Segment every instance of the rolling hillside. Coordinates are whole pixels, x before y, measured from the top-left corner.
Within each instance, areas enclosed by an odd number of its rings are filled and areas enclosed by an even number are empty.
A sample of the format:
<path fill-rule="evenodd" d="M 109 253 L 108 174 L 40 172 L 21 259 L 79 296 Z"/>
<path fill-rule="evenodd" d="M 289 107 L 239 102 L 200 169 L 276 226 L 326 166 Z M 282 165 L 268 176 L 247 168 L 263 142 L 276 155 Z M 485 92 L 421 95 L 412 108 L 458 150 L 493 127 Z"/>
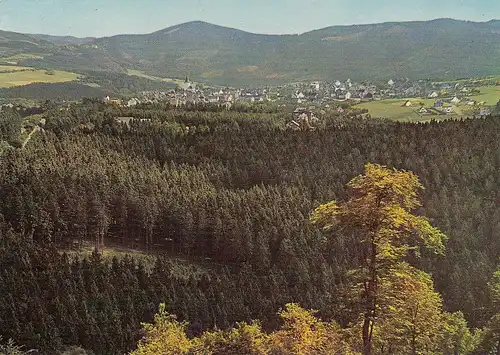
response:
<path fill-rule="evenodd" d="M 80 38 L 72 36 L 57 36 L 41 34 L 29 34 L 29 36 L 35 39 L 42 40 L 58 45 L 79 45 L 89 43 L 95 40 L 97 38 L 90 37 Z"/>
<path fill-rule="evenodd" d="M 447 19 L 440 19 L 426 22 L 410 22 L 328 27 L 298 35 L 269 35 L 255 34 L 197 21 L 174 26 L 146 35 L 121 35 L 98 39 L 80 45 L 78 40 L 56 39 L 52 37 L 37 37 L 51 39 L 50 43 L 41 39 L 32 44 L 21 35 L 18 45 L 26 45 L 26 51 L 31 51 L 42 43 L 51 50 L 52 56 L 24 61 L 24 65 L 38 66 L 76 70 L 87 70 L 124 71 L 128 69 L 137 69 L 156 76 L 183 77 L 186 73 L 198 81 L 220 84 L 261 84 L 318 79 L 351 78 L 356 80 L 373 79 L 386 79 L 390 77 L 429 78 L 453 78 L 500 74 L 500 63 L 495 60 L 500 52 L 500 20 L 480 23 Z M 59 47 L 54 43 L 67 43 Z"/>
<path fill-rule="evenodd" d="M 53 48 L 53 44 L 49 42 L 43 40 L 39 40 L 26 35 L 13 32 L 4 31 L 0 30 L 0 60 L 22 53 L 49 53 Z"/>

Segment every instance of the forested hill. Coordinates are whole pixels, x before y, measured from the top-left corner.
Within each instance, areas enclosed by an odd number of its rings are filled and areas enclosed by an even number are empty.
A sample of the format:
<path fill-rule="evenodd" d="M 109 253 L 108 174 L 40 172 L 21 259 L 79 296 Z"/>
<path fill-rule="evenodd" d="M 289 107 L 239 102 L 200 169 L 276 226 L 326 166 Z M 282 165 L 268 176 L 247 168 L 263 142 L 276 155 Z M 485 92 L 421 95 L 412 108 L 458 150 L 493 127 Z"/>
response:
<path fill-rule="evenodd" d="M 35 39 L 42 40 L 53 43 L 53 44 L 62 45 L 78 45 L 93 42 L 96 38 L 91 37 L 81 38 L 80 38 L 72 36 L 58 36 L 39 34 L 29 34 L 29 36 Z"/>
<path fill-rule="evenodd" d="M 493 60 L 500 49 L 500 21 L 476 22 L 440 19 L 426 22 L 398 22 L 366 25 L 334 26 L 297 35 L 271 35 L 255 34 L 198 21 L 174 26 L 147 35 L 122 35 L 93 40 L 57 39 L 40 36 L 54 42 L 71 44 L 50 49 L 43 59 L 26 60 L 24 64 L 76 70 L 102 70 L 123 71 L 127 69 L 140 69 L 157 76 L 182 77 L 188 72 L 194 80 L 219 84 L 258 84 L 320 79 L 326 80 L 351 78 L 356 80 L 387 79 L 393 77 L 408 77 L 413 79 L 432 78 L 453 78 L 494 75 L 500 72 L 498 61 Z M 32 45 L 25 50 L 33 51 Z"/>
<path fill-rule="evenodd" d="M 21 53 L 38 53 L 42 52 L 46 50 L 48 52 L 53 49 L 53 44 L 42 39 L 36 39 L 28 35 L 13 32 L 5 31 L 0 30 L 0 61 L 2 57 L 9 57 Z"/>
<path fill-rule="evenodd" d="M 423 206 L 416 210 L 449 237 L 444 254 L 415 253 L 405 261 L 431 274 L 448 312 L 462 311 L 470 326 L 496 330 L 490 320 L 497 310 L 488 292 L 488 284 L 500 258 L 500 138 L 500 121 L 497 117 L 421 124 L 388 123 L 351 118 L 346 120 L 334 114 L 323 117 L 314 131 L 286 131 L 287 116 L 281 113 L 251 113 L 189 107 L 180 110 L 159 106 L 125 109 L 89 102 L 82 106 L 72 106 L 69 111 L 48 111 L 44 130 L 36 133 L 24 149 L 7 149 L 0 157 L 0 253 L 4 256 L 0 260 L 0 335 L 49 355 L 66 345 L 79 345 L 98 354 L 122 354 L 135 348 L 141 321 L 151 321 L 159 303 L 166 303 L 169 311 L 190 322 L 188 333 L 193 336 L 211 328 L 225 329 L 240 321 L 260 319 L 265 327 L 276 329 L 276 312 L 290 301 L 319 311 L 318 315 L 346 327 L 357 323 L 361 314 L 352 293 L 346 289 L 346 279 L 357 262 L 349 234 L 339 230 L 329 237 L 308 221 L 314 208 L 333 199 L 344 201 L 349 194 L 345 183 L 363 172 L 364 165 L 370 162 L 413 171 L 426 189 L 420 194 Z M 148 266 L 130 258 L 110 260 L 98 255 L 84 261 L 60 255 L 61 247 L 85 241 L 99 245 L 142 248 L 164 256 Z M 494 350 L 494 333 L 483 332 L 482 346 Z M 462 342 L 467 325 L 460 315 L 460 337 L 452 342 L 452 347 Z M 177 257 L 189 264 L 178 272 Z M 117 117 L 138 117 L 127 123 Z M 2 110 L 1 115 L 16 115 Z"/>
<path fill-rule="evenodd" d="M 500 69 L 492 59 L 500 48 L 500 22 L 477 23 L 442 19 L 426 22 L 386 23 L 373 25 L 335 26 L 294 36 L 257 35 L 201 22 L 194 22 L 172 27 L 146 36 L 119 36 L 95 41 L 99 46 L 115 57 L 134 61 L 147 60 L 144 69 L 160 71 L 167 66 L 177 76 L 187 71 L 194 76 L 211 80 L 232 82 L 245 80 L 276 81 L 347 78 L 361 80 L 397 77 L 426 78 L 444 78 L 469 77 L 477 75 L 497 74 Z"/>

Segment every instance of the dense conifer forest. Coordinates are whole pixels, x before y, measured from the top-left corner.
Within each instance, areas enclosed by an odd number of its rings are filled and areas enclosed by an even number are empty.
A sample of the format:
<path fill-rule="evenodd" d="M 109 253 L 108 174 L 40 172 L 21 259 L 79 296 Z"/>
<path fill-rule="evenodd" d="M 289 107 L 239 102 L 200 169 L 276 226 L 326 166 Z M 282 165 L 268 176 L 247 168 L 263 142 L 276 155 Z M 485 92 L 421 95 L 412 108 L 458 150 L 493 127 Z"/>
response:
<path fill-rule="evenodd" d="M 381 278 L 380 291 L 406 305 L 421 299 L 429 313 L 423 327 L 430 330 L 422 344 L 405 340 L 403 313 L 391 314 L 396 307 L 382 306 L 373 340 L 373 354 L 497 354 L 500 350 L 500 274 L 494 272 L 500 263 L 500 121 L 499 117 L 413 124 L 324 115 L 314 130 L 292 131 L 285 129 L 290 116 L 275 109 L 258 113 L 197 107 L 177 109 L 156 105 L 125 109 L 89 101 L 66 110 L 53 109 L 44 113 L 45 123 L 24 148 L 5 149 L 0 156 L 0 337 L 30 349 L 38 349 L 41 354 L 55 354 L 76 345 L 91 354 L 150 354 L 147 343 L 137 343 L 146 335 L 173 331 L 182 349 L 170 353 L 223 354 L 343 354 L 363 352 L 360 335 L 363 315 L 371 319 L 356 295 L 363 293 L 352 286 L 353 272 L 360 269 L 360 249 L 352 239 L 364 222 L 335 229 L 324 228 L 321 206 L 334 199 L 350 206 L 357 175 L 369 173 L 370 163 L 414 173 L 424 189 L 417 192 L 422 205 L 409 203 L 407 207 L 443 232 L 442 250 L 436 253 L 420 244 L 396 247 L 388 260 L 396 261 Z M 157 256 L 151 265 L 136 257 L 108 258 L 99 252 L 105 247 L 139 249 Z M 20 123 L 16 112 L 0 111 L 2 139 L 11 140 Z M 402 301 L 390 292 L 400 286 L 415 291 Z M 90 243 L 97 251 L 87 258 L 77 250 Z M 238 340 L 252 338 L 256 348 L 238 348 Z M 295 331 L 305 336 L 296 344 L 290 342 Z M 117 117 L 135 117 L 128 123 Z M 153 323 L 144 329 L 140 322 Z M 397 221 L 393 230 L 402 231 Z"/>

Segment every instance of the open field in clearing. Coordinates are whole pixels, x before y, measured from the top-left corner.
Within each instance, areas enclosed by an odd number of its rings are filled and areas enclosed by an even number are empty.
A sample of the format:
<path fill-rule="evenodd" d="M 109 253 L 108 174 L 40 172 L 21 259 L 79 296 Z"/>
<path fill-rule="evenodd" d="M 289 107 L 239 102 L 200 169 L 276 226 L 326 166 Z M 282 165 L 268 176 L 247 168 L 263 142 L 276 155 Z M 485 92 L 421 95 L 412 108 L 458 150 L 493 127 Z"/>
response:
<path fill-rule="evenodd" d="M 184 82 L 183 80 L 171 78 L 163 78 L 155 76 L 148 75 L 143 72 L 143 71 L 132 69 L 127 69 L 127 75 L 134 76 L 142 77 L 151 80 L 168 82 L 176 84 L 180 84 Z"/>
<path fill-rule="evenodd" d="M 148 272 L 152 270 L 155 264 L 157 256 L 155 252 L 147 252 L 143 250 L 124 247 L 122 246 L 110 246 L 112 245 L 104 247 L 101 251 L 101 256 L 110 263 L 115 256 L 119 260 L 120 260 L 127 256 L 133 257 L 136 261 L 140 261 Z M 207 268 L 213 265 L 207 265 L 178 257 L 171 257 L 164 253 L 158 253 L 158 255 L 162 255 L 170 260 L 172 264 L 172 272 L 178 276 L 190 275 L 192 274 L 196 276 L 206 274 Z M 64 252 L 71 258 L 79 258 L 90 257 L 95 249 L 91 242 L 85 242 L 80 249 L 60 249 L 61 253 Z"/>
<path fill-rule="evenodd" d="M 54 83 L 63 82 L 74 81 L 78 79 L 78 74 L 58 70 L 54 71 L 52 75 L 47 74 L 46 70 L 35 70 L 33 71 L 21 71 L 10 73 L 0 73 L 0 88 L 5 88 L 25 85 L 37 82 L 46 83 Z"/>
<path fill-rule="evenodd" d="M 203 78 L 207 78 L 220 77 L 224 75 L 222 71 L 209 71 L 201 74 L 201 75 Z"/>
<path fill-rule="evenodd" d="M 0 65 L 0 73 L 8 72 L 13 71 L 21 71 L 34 70 L 34 69 L 29 67 L 25 67 L 13 65 Z"/>
<path fill-rule="evenodd" d="M 17 65 L 19 61 L 30 59 L 43 59 L 43 56 L 42 56 L 38 54 L 22 53 L 22 54 L 13 55 L 8 57 L 0 58 L 0 63 L 15 64 Z"/>
<path fill-rule="evenodd" d="M 115 257 L 119 260 L 123 258 L 127 255 L 134 257 L 137 260 L 143 262 L 147 269 L 150 269 L 154 267 L 155 259 L 155 255 L 150 255 L 146 253 L 139 250 L 127 249 L 123 248 L 105 247 L 102 251 L 102 257 L 110 261 Z M 80 258 L 89 257 L 92 255 L 94 248 L 90 243 L 84 245 L 78 250 L 62 250 L 67 253 L 69 257 L 78 257 Z"/>
<path fill-rule="evenodd" d="M 389 99 L 377 101 L 373 101 L 360 104 L 356 106 L 368 110 L 370 115 L 375 118 L 386 118 L 401 121 L 411 121 L 416 122 L 434 120 L 443 120 L 464 117 L 473 114 L 473 107 L 466 105 L 466 101 L 485 102 L 485 106 L 494 106 L 500 99 L 500 86 L 485 86 L 479 88 L 481 92 L 480 94 L 464 98 L 458 105 L 454 105 L 446 104 L 447 99 L 423 99 L 419 98 L 399 99 Z M 425 108 L 432 107 L 437 100 L 441 100 L 445 106 L 452 106 L 454 114 L 440 115 L 428 115 L 417 113 L 423 102 Z M 413 105 L 409 107 L 403 106 L 408 99 Z"/>
<path fill-rule="evenodd" d="M 434 84 L 453 83 L 458 83 L 477 82 L 495 81 L 500 81 L 500 76 L 496 75 L 494 76 L 489 76 L 477 78 L 466 78 L 457 80 L 445 81 L 439 81 L 433 82 Z"/>
<path fill-rule="evenodd" d="M 95 88 L 100 88 L 101 86 L 99 84 L 95 83 L 82 83 L 85 85 Z"/>
<path fill-rule="evenodd" d="M 472 101 L 473 100 L 480 102 L 482 101 L 486 102 L 486 106 L 493 106 L 497 104 L 497 103 L 500 99 L 500 86 L 486 86 L 482 87 L 479 87 L 481 94 L 469 97 Z"/>
<path fill-rule="evenodd" d="M 403 105 L 408 99 L 390 99 L 378 101 L 373 101 L 359 104 L 357 107 L 368 110 L 370 115 L 375 118 L 386 118 L 401 121 L 423 121 L 433 119 L 439 120 L 452 118 L 455 115 L 422 115 L 417 112 L 420 107 L 421 101 L 427 107 L 432 106 L 435 100 L 429 99 L 421 99 L 415 98 L 410 100 L 414 106 L 408 107 L 404 107 Z"/>

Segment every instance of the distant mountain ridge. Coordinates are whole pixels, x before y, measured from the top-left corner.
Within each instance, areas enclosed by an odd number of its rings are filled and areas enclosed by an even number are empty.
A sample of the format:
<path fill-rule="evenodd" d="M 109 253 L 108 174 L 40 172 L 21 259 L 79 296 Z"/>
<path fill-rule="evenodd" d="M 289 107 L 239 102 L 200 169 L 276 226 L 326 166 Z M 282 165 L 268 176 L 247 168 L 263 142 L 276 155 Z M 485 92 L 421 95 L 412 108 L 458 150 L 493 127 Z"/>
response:
<path fill-rule="evenodd" d="M 29 34 L 28 36 L 38 40 L 43 40 L 58 45 L 79 45 L 83 44 L 90 43 L 96 40 L 98 38 L 92 37 L 88 37 L 82 38 L 71 36 L 59 36 L 40 34 Z"/>
<path fill-rule="evenodd" d="M 38 47 L 44 47 L 50 54 L 41 59 L 31 59 L 24 62 L 29 65 L 77 70 L 125 71 L 136 68 L 154 76 L 183 77 L 187 74 L 195 80 L 209 83 L 234 85 L 265 84 L 305 80 L 326 80 L 348 78 L 356 80 L 385 80 L 392 77 L 427 78 L 452 78 L 500 74 L 500 62 L 496 60 L 500 54 L 500 21 L 476 22 L 447 19 L 429 21 L 395 22 L 361 25 L 333 26 L 311 31 L 298 35 L 274 35 L 256 34 L 199 21 L 190 22 L 169 27 L 149 34 L 133 35 L 122 35 L 93 39 L 36 35 L 25 36 L 33 39 Z M 2 45 L 0 32 L 0 56 L 2 53 Z"/>
<path fill-rule="evenodd" d="M 26 52 L 37 52 L 41 49 L 48 49 L 51 47 L 51 43 L 43 40 L 34 38 L 28 35 L 8 31 L 4 31 L 0 30 L 0 61 L 2 57 L 8 57 L 15 54 Z"/>

